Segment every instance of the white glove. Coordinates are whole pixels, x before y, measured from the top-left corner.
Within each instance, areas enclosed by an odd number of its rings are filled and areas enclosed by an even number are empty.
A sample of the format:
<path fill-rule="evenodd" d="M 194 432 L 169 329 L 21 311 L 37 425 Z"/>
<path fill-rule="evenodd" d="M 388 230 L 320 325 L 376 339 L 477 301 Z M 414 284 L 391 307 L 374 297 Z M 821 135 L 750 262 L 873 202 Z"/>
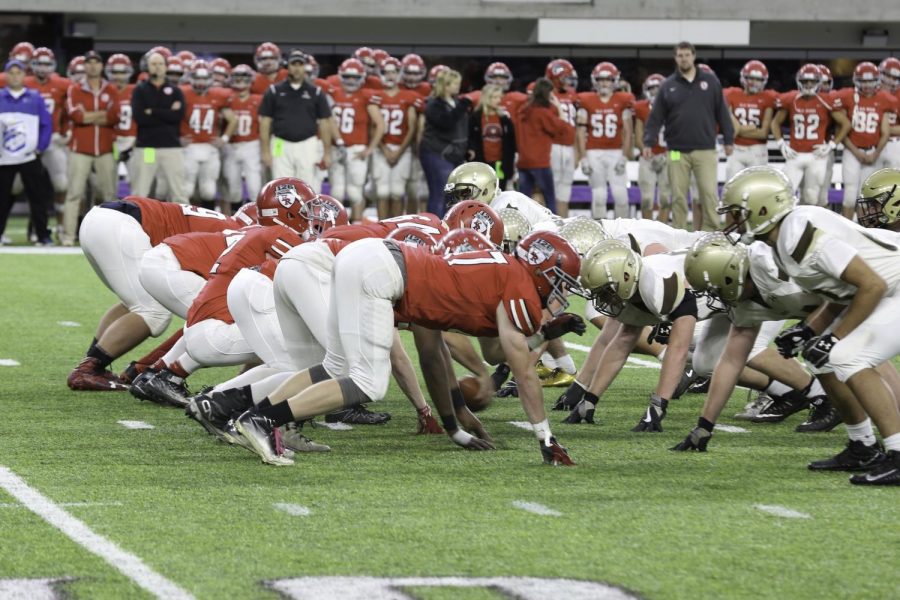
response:
<path fill-rule="evenodd" d="M 588 175 L 592 174 L 592 169 L 589 161 L 586 157 L 581 160 L 581 169 L 583 174 Z"/>
<path fill-rule="evenodd" d="M 627 159 L 623 154 L 617 161 L 614 170 L 616 174 L 621 174 L 625 173 L 627 163 Z"/>
<path fill-rule="evenodd" d="M 815 145 L 814 148 L 813 153 L 815 157 L 820 158 L 826 157 L 833 152 L 836 146 L 833 141 L 829 141 L 824 144 Z"/>
<path fill-rule="evenodd" d="M 792 160 L 797 158 L 798 155 L 783 138 L 779 142 L 779 149 L 783 157 L 787 160 Z"/>

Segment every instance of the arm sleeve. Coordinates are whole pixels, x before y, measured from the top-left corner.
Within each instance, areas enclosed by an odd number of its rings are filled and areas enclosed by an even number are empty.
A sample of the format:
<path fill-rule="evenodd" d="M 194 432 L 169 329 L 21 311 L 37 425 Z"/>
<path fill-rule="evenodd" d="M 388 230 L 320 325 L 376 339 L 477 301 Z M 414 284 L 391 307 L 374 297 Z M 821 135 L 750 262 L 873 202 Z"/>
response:
<path fill-rule="evenodd" d="M 720 91 L 717 97 L 716 112 L 716 118 L 723 137 L 723 143 L 726 145 L 733 145 L 734 141 L 734 130 L 730 111 L 720 87 L 719 88 Z"/>
<path fill-rule="evenodd" d="M 42 153 L 50 144 L 52 133 L 52 118 L 43 99 L 39 94 L 35 92 L 37 98 L 39 125 L 39 130 L 37 150 Z"/>
<path fill-rule="evenodd" d="M 822 234 L 817 241 L 817 248 L 812 252 L 810 263 L 818 269 L 836 279 L 840 279 L 850 262 L 859 253 L 854 247 L 842 240 L 837 239 L 827 234 Z"/>
<path fill-rule="evenodd" d="M 648 116 L 644 131 L 643 142 L 646 147 L 653 147 L 659 138 L 659 133 L 667 114 L 667 105 L 664 87 L 662 86 Z"/>

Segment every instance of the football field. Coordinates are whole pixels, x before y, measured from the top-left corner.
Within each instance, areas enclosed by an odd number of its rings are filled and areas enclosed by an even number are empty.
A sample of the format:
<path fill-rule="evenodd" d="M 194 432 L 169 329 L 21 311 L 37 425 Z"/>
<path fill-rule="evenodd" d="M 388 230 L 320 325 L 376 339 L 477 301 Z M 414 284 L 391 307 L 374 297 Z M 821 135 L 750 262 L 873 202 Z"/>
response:
<path fill-rule="evenodd" d="M 745 403 L 747 391 L 737 389 L 706 454 L 669 452 L 694 426 L 704 397 L 694 394 L 672 403 L 661 434 L 632 433 L 659 375 L 654 358 L 633 359 L 598 405 L 598 425 L 562 425 L 563 412 L 550 413 L 551 428 L 578 465 L 571 468 L 544 467 L 534 435 L 516 424 L 526 419 L 517 399 L 498 399 L 480 416 L 498 445 L 494 452 L 466 452 L 443 436 L 415 436 L 415 412 L 394 384 L 378 408 L 394 415 L 387 425 L 303 429 L 310 437 L 333 447 L 330 453 L 297 455 L 294 467 L 270 468 L 249 452 L 217 442 L 178 410 L 139 402 L 126 393 L 71 393 L 64 381 L 89 345 L 98 319 L 114 300 L 81 255 L 0 255 L 0 597 L 135 598 L 406 598 L 471 600 L 493 598 L 892 598 L 900 594 L 900 515 L 896 490 L 850 486 L 847 474 L 810 473 L 805 463 L 837 453 L 847 441 L 843 426 L 823 435 L 794 433 L 803 413 L 776 425 L 757 425 L 731 419 Z M 193 390 L 229 378 L 237 368 L 201 370 L 189 382 Z M 585 336 L 568 339 L 577 364 L 597 332 L 592 328 Z M 562 390 L 544 389 L 548 411 Z M 141 356 L 157 342 L 151 339 L 128 356 Z M 120 359 L 112 367 L 119 372 L 128 362 Z"/>

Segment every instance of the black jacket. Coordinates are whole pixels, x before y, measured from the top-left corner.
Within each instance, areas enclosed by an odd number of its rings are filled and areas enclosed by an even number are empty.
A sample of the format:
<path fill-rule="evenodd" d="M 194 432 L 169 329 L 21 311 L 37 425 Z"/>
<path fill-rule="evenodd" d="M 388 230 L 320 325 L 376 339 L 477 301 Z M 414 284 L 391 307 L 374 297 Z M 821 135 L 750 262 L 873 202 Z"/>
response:
<path fill-rule="evenodd" d="M 471 100 L 461 97 L 457 98 L 455 107 L 444 100 L 436 97 L 432 97 L 427 100 L 424 113 L 425 123 L 421 146 L 431 152 L 437 154 L 454 165 L 458 165 L 465 161 L 465 155 L 468 148 L 468 111 L 471 106 Z"/>
<path fill-rule="evenodd" d="M 505 179 L 512 179 L 514 174 L 516 147 L 516 136 L 512 119 L 505 112 L 499 117 L 502 131 L 502 147 L 501 168 Z M 482 133 L 482 121 L 483 111 L 477 110 L 470 115 L 469 121 L 468 150 L 474 154 L 473 161 L 485 162 Z"/>
<path fill-rule="evenodd" d="M 181 88 L 165 83 L 158 88 L 149 81 L 138 82 L 133 91 L 131 102 L 133 117 L 137 127 L 137 132 L 135 146 L 141 148 L 165 148 L 180 147 L 180 124 L 185 112 L 185 101 Z M 176 101 L 181 103 L 178 109 L 171 108 Z M 144 112 L 148 108 L 152 110 L 149 115 Z"/>

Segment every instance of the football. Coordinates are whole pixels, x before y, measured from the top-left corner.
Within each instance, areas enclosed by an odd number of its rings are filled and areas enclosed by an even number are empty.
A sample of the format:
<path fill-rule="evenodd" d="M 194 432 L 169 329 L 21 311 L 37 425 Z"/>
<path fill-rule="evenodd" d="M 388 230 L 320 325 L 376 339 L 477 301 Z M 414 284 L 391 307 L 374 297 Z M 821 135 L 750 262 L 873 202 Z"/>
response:
<path fill-rule="evenodd" d="M 480 387 L 479 382 L 477 377 L 473 375 L 467 375 L 458 379 L 458 384 L 465 400 L 467 407 L 473 412 L 479 412 L 486 409 L 491 403 L 493 398 L 492 396 L 485 401 L 475 400 Z"/>

